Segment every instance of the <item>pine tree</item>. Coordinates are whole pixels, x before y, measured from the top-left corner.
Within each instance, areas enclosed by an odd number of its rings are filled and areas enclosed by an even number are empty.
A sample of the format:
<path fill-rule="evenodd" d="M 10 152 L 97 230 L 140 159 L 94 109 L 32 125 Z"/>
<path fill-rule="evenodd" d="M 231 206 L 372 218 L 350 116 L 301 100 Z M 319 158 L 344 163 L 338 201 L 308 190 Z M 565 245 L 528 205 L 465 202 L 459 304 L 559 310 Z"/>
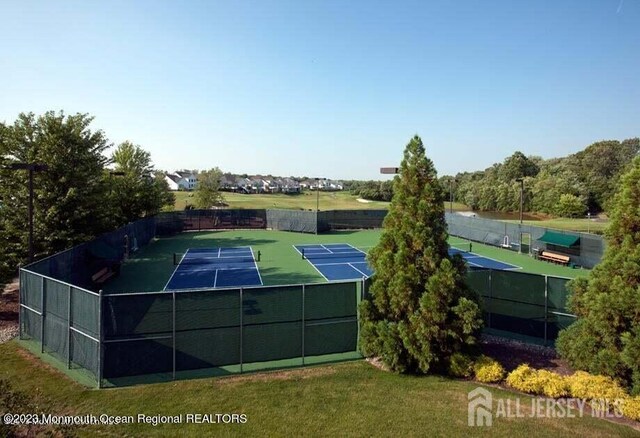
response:
<path fill-rule="evenodd" d="M 361 310 L 362 319 L 361 344 L 363 353 L 368 356 L 378 356 L 393 370 L 399 372 L 441 372 L 447 370 L 453 354 L 468 351 L 476 342 L 476 337 L 482 324 L 477 296 L 464 283 L 465 267 L 461 257 L 449 257 L 447 239 L 448 235 L 444 214 L 445 193 L 438 180 L 432 161 L 425 156 L 425 149 L 420 138 L 416 135 L 406 146 L 399 176 L 394 179 L 392 200 L 379 244 L 370 253 L 369 260 L 375 272 L 370 292 L 373 299 L 363 302 Z"/>
<path fill-rule="evenodd" d="M 594 268 L 588 279 L 576 279 L 570 283 L 572 294 L 569 304 L 572 311 L 578 315 L 578 321 L 560 333 L 557 343 L 558 351 L 572 366 L 595 373 L 607 375 L 621 379 L 631 385 L 634 393 L 640 394 L 640 157 L 635 157 L 629 170 L 622 178 L 619 190 L 613 201 L 610 226 L 607 230 L 607 249 L 601 263 Z"/>

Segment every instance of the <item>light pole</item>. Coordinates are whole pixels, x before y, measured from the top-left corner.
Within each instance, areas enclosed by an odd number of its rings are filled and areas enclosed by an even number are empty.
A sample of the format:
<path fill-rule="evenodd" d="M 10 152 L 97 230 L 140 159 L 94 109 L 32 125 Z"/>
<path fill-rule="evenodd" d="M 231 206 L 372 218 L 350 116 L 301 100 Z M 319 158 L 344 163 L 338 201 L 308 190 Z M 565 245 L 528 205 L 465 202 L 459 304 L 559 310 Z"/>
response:
<path fill-rule="evenodd" d="M 14 163 L 9 165 L 8 168 L 12 170 L 28 170 L 29 179 L 28 182 L 29 199 L 28 204 L 28 222 L 29 232 L 28 243 L 29 263 L 32 263 L 34 258 L 33 239 L 33 176 L 34 172 L 48 171 L 48 166 L 44 164 L 18 162 L 20 163 Z"/>
<path fill-rule="evenodd" d="M 453 183 L 456 182 L 457 184 L 457 179 L 453 178 L 449 180 L 450 196 L 450 213 L 453 213 Z"/>
<path fill-rule="evenodd" d="M 522 178 L 517 178 L 516 181 L 520 183 L 521 187 L 520 188 L 520 225 L 524 224 L 523 223 L 523 201 L 524 183 L 524 179 Z"/>
<path fill-rule="evenodd" d="M 320 189 L 319 182 L 322 180 L 326 180 L 326 178 L 315 178 L 316 184 L 317 199 L 316 200 L 316 211 L 319 212 L 319 195 Z"/>

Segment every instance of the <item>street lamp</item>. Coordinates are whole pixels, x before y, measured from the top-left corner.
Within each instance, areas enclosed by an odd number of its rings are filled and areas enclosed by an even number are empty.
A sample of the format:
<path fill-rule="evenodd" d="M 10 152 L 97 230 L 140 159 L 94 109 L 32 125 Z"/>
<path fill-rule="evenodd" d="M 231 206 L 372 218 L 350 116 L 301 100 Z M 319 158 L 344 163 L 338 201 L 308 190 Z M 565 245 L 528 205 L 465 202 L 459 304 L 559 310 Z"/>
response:
<path fill-rule="evenodd" d="M 450 196 L 450 213 L 453 213 L 453 183 L 456 182 L 457 184 L 457 179 L 453 178 L 449 180 Z"/>
<path fill-rule="evenodd" d="M 44 164 L 19 162 L 17 163 L 13 163 L 8 166 L 8 169 L 13 170 L 28 170 L 29 179 L 28 186 L 29 193 L 28 212 L 29 219 L 28 217 L 29 234 L 28 241 L 29 263 L 32 263 L 34 258 L 33 239 L 33 176 L 34 172 L 42 172 L 48 170 L 48 166 Z"/>
<path fill-rule="evenodd" d="M 319 212 L 319 195 L 320 189 L 319 182 L 322 180 L 326 180 L 326 178 L 315 178 L 316 184 L 317 200 L 316 211 Z"/>
<path fill-rule="evenodd" d="M 523 201 L 524 183 L 524 179 L 522 178 L 518 178 L 517 177 L 516 182 L 520 182 L 521 187 L 520 188 L 520 225 L 524 224 L 523 223 Z"/>

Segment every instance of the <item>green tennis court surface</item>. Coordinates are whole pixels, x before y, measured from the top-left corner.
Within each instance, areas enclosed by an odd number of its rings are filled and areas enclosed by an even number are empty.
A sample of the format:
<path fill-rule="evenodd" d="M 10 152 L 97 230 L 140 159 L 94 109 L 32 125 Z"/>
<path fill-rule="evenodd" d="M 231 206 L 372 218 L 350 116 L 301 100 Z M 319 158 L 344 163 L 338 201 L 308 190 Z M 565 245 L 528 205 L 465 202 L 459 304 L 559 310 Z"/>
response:
<path fill-rule="evenodd" d="M 120 275 L 106 284 L 104 289 L 106 293 L 131 292 L 149 292 L 160 291 L 164 289 L 176 267 L 173 259 L 174 253 L 185 253 L 190 249 L 251 247 L 254 253 L 261 252 L 261 258 L 258 267 L 263 285 L 280 285 L 325 282 L 325 278 L 306 260 L 294 249 L 294 245 L 328 244 L 338 242 L 342 242 L 366 253 L 378 243 L 382 230 L 340 231 L 317 235 L 265 230 L 243 230 L 237 231 L 192 232 L 154 240 L 123 264 Z M 568 277 L 585 276 L 589 271 L 581 269 L 574 269 L 536 260 L 530 256 L 473 242 L 473 253 L 522 268 L 519 272 L 524 272 Z M 452 237 L 449 242 L 454 247 L 468 247 L 468 241 Z"/>

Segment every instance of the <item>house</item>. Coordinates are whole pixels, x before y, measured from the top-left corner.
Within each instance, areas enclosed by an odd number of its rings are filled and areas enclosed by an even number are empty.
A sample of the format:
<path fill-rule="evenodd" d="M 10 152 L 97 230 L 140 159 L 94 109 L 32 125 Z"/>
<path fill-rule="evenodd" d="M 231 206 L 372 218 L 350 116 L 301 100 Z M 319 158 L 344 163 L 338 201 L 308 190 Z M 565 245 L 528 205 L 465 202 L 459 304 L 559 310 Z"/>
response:
<path fill-rule="evenodd" d="M 282 193 L 301 193 L 301 184 L 294 180 L 290 178 L 284 178 L 279 181 L 279 188 Z"/>
<path fill-rule="evenodd" d="M 165 180 L 169 186 L 170 190 L 194 190 L 197 184 L 197 173 L 189 171 L 177 171 L 172 173 L 165 173 Z"/>

